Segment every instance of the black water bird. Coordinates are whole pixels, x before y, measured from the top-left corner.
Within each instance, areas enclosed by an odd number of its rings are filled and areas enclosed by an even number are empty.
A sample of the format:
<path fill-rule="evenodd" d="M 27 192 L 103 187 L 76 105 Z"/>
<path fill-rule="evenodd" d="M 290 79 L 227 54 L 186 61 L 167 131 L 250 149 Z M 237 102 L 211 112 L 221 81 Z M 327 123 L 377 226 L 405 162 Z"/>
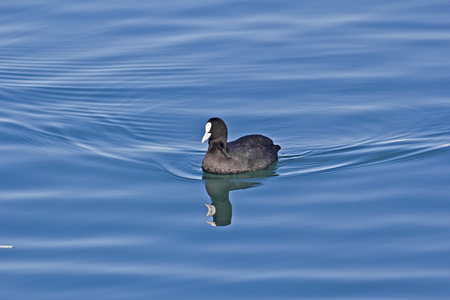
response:
<path fill-rule="evenodd" d="M 204 158 L 202 165 L 203 171 L 215 174 L 234 174 L 248 172 L 266 168 L 275 162 L 278 158 L 277 152 L 282 148 L 278 145 L 275 145 L 271 139 L 262 135 L 250 135 L 244 136 L 234 141 L 227 143 L 227 138 L 228 134 L 227 127 L 224 121 L 219 118 L 210 118 L 205 126 L 205 133 L 201 143 L 209 139 L 209 146 Z"/>

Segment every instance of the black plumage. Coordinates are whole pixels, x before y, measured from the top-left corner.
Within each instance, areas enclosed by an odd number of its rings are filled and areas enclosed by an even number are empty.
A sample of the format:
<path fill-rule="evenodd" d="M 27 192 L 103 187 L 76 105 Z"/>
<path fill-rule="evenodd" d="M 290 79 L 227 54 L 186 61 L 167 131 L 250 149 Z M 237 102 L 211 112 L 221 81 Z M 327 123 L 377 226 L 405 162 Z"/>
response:
<path fill-rule="evenodd" d="M 275 162 L 278 158 L 277 152 L 282 148 L 278 145 L 275 145 L 271 139 L 262 135 L 250 135 L 244 136 L 234 141 L 227 143 L 227 139 L 228 133 L 226 124 L 219 118 L 210 118 L 205 127 L 205 133 L 202 142 L 209 138 L 209 146 L 201 167 L 205 172 L 217 174 L 233 174 L 253 171 L 266 168 Z"/>

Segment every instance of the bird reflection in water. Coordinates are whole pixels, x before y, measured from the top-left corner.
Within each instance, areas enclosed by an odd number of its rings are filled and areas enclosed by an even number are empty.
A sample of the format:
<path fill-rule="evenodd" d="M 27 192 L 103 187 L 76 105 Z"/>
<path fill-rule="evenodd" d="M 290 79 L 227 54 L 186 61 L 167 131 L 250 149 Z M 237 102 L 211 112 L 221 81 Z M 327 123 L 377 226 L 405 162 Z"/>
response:
<path fill-rule="evenodd" d="M 262 185 L 263 178 L 277 176 L 275 164 L 268 168 L 268 169 L 240 174 L 228 175 L 220 175 L 204 173 L 203 178 L 206 190 L 211 199 L 212 203 L 206 205 L 208 209 L 206 217 L 213 217 L 213 221 L 206 222 L 213 226 L 226 226 L 231 224 L 232 214 L 232 207 L 229 196 L 230 191 L 246 189 Z"/>

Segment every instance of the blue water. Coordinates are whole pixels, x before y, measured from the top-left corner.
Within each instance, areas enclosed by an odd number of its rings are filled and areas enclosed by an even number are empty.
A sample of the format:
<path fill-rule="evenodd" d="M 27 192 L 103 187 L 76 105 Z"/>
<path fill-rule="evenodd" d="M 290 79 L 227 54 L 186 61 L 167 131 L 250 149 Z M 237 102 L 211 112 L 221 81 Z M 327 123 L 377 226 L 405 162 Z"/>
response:
<path fill-rule="evenodd" d="M 450 299 L 450 7 L 447 1 L 218 1 L 205 0 L 185 1 L 15 1 L 0 1 L 0 245 L 14 248 L 0 248 L 0 296 L 4 299 Z M 217 116 L 226 120 L 231 140 L 253 132 L 267 135 L 282 147 L 279 161 L 268 170 L 239 176 L 211 176 L 202 173 L 201 164 L 207 146 L 200 143 L 207 119 Z M 217 214 L 207 217 L 207 203 L 215 206 Z"/>

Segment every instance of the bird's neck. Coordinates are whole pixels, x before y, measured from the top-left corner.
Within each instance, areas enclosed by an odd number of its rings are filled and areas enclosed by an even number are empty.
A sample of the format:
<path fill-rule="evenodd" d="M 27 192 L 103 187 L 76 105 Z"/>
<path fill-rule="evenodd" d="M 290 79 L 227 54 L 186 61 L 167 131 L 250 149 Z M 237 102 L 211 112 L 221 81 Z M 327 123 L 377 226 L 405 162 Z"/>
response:
<path fill-rule="evenodd" d="M 228 156 L 227 151 L 227 143 L 226 139 L 221 138 L 217 138 L 219 139 L 209 140 L 209 143 L 208 152 L 212 153 L 221 152 L 226 156 Z"/>

